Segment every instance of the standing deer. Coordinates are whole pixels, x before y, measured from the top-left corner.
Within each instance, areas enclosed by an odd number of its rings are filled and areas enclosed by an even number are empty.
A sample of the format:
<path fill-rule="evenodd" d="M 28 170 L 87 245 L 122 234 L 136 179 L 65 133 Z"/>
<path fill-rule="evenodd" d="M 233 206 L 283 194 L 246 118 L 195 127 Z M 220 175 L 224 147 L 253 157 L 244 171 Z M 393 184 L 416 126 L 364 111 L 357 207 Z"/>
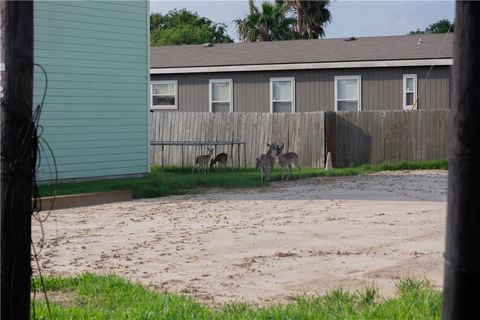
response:
<path fill-rule="evenodd" d="M 210 169 L 212 169 L 215 164 L 218 163 L 218 165 L 219 169 L 223 168 L 225 172 L 226 170 L 226 166 L 228 158 L 228 155 L 225 153 L 219 153 L 215 158 L 210 161 Z"/>
<path fill-rule="evenodd" d="M 276 156 L 277 156 L 279 160 L 279 164 L 281 168 L 281 177 L 283 182 L 284 180 L 284 170 L 287 165 L 289 169 L 289 173 L 286 179 L 288 181 L 289 178 L 292 172 L 291 166 L 293 162 L 299 171 L 299 176 L 301 180 L 301 168 L 299 164 L 299 159 L 298 155 L 294 152 L 289 152 L 282 154 L 284 146 L 284 143 L 280 146 L 279 146 L 274 143 L 274 144 L 276 151 Z"/>
<path fill-rule="evenodd" d="M 275 159 L 273 155 L 272 157 L 272 153 L 275 148 L 275 143 L 271 144 L 269 144 L 267 143 L 268 148 L 269 148 L 266 155 L 269 159 L 271 164 L 271 168 L 273 169 L 275 164 Z"/>
<path fill-rule="evenodd" d="M 256 169 L 261 171 L 261 181 L 264 181 L 264 176 L 267 181 L 269 181 L 271 176 L 271 171 L 273 167 L 275 162 L 275 158 L 271 155 L 273 151 L 275 148 L 275 144 L 271 145 L 267 143 L 267 145 L 269 148 L 267 154 L 263 154 L 259 156 L 261 157 L 256 158 Z"/>
<path fill-rule="evenodd" d="M 205 174 L 207 174 L 209 170 L 209 169 L 208 165 L 211 157 L 212 157 L 214 149 L 212 147 L 212 149 L 207 147 L 207 149 L 209 153 L 208 155 L 201 155 L 197 156 L 195 160 L 195 164 L 192 171 L 192 175 L 193 175 L 196 168 L 198 173 L 201 170 Z"/>

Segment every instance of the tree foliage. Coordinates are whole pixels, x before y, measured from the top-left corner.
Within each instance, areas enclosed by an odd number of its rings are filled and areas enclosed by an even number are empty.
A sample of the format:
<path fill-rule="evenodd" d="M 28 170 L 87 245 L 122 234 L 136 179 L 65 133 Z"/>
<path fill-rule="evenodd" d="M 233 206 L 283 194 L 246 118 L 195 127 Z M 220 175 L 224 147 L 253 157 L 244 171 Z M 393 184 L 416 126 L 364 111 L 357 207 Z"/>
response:
<path fill-rule="evenodd" d="M 415 34 L 436 33 L 441 33 L 454 32 L 454 24 L 447 19 L 442 19 L 438 21 L 432 24 L 431 24 L 424 30 L 423 31 L 417 28 L 417 30 L 413 31 L 412 31 L 408 34 Z"/>
<path fill-rule="evenodd" d="M 261 5 L 261 10 L 254 6 L 251 14 L 242 19 L 238 19 L 234 20 L 240 40 L 249 42 L 264 41 L 270 41 L 289 40 L 299 38 L 298 34 L 294 30 L 295 19 L 287 16 L 288 7 L 281 2 L 270 3 L 265 1 Z"/>
<path fill-rule="evenodd" d="M 296 19 L 295 30 L 303 39 L 317 39 L 325 36 L 325 31 L 324 29 L 325 25 L 331 21 L 331 14 L 328 8 L 329 0 L 315 0 L 311 1 L 293 0 L 282 0 L 293 12 L 295 19 Z"/>
<path fill-rule="evenodd" d="M 198 16 L 198 13 L 193 13 L 186 9 L 176 10 L 169 11 L 165 16 L 158 12 L 150 15 L 150 30 L 151 46 L 171 45 L 190 44 L 217 43 L 228 43 L 233 41 L 228 35 L 226 31 L 226 25 L 222 23 L 215 23 L 207 18 Z"/>
<path fill-rule="evenodd" d="M 262 2 L 260 9 L 253 5 L 249 1 L 250 10 L 250 14 L 244 18 L 235 20 L 238 34 L 242 41 L 271 41 L 301 39 L 317 39 L 325 36 L 324 25 L 331 21 L 331 14 L 327 7 L 329 0 L 316 0 L 312 1 L 290 0 L 277 0 L 274 3 L 268 2 Z"/>

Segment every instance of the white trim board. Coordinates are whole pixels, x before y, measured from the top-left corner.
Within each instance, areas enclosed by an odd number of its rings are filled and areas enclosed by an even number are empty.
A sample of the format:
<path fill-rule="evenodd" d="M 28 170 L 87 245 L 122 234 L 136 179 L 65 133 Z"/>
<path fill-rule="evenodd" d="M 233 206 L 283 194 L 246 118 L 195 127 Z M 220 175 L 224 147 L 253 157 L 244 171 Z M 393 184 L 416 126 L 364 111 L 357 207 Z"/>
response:
<path fill-rule="evenodd" d="M 357 101 L 357 111 L 361 111 L 362 109 L 362 105 L 361 100 L 362 102 L 361 87 L 361 76 L 359 75 L 346 75 L 342 76 L 334 76 L 334 110 L 339 112 L 338 107 L 338 80 L 348 80 L 352 79 L 357 81 L 357 99 L 350 100 L 353 101 Z M 343 99 L 343 101 L 347 101 L 350 99 Z"/>
<path fill-rule="evenodd" d="M 212 85 L 215 83 L 229 83 L 229 99 L 228 104 L 229 102 L 230 107 L 229 111 L 230 113 L 234 111 L 233 98 L 233 79 L 210 79 L 209 82 L 209 112 L 212 113 L 213 111 L 213 103 L 214 103 L 212 96 Z M 228 101 L 216 101 L 214 102 L 220 103 L 225 103 Z"/>
<path fill-rule="evenodd" d="M 150 23 L 149 25 L 150 17 L 150 1 L 146 0 L 146 25 L 147 57 L 147 99 L 146 101 L 147 127 L 147 172 L 150 173 L 151 171 L 151 163 L 150 158 L 152 154 L 152 149 L 148 143 L 153 140 L 151 134 L 151 130 L 153 114 L 151 111 L 151 81 L 150 83 L 151 78 L 148 72 L 150 69 Z"/>
<path fill-rule="evenodd" d="M 449 66 L 453 64 L 453 59 L 428 59 L 406 60 L 394 60 L 372 61 L 358 61 L 336 62 L 304 63 L 280 64 L 244 65 L 232 66 L 217 66 L 195 67 L 160 68 L 150 68 L 150 74 L 180 74 L 197 73 L 220 72 L 236 72 L 259 71 L 292 70 L 321 69 L 363 68 L 380 67 L 398 67 L 421 66 Z"/>
<path fill-rule="evenodd" d="M 403 78 L 402 82 L 403 88 L 402 95 L 403 93 L 403 109 L 406 110 L 418 109 L 417 92 L 417 74 L 403 74 Z M 406 92 L 407 94 L 406 87 L 406 79 L 409 78 L 413 78 L 413 89 L 414 87 L 413 94 L 413 105 L 406 105 Z"/>
<path fill-rule="evenodd" d="M 151 81 L 150 82 L 150 110 L 178 110 L 179 103 L 178 100 L 178 80 L 153 80 Z M 174 88 L 175 104 L 173 105 L 153 105 L 153 85 L 155 85 L 156 84 L 174 84 Z"/>
<path fill-rule="evenodd" d="M 270 85 L 269 93 L 270 97 L 269 96 L 270 103 L 270 113 L 273 113 L 273 102 L 274 104 L 273 97 L 273 82 L 276 81 L 290 81 L 291 83 L 291 98 L 292 108 L 291 113 L 296 113 L 295 100 L 295 94 L 296 90 L 295 85 L 295 77 L 273 77 L 269 79 Z"/>

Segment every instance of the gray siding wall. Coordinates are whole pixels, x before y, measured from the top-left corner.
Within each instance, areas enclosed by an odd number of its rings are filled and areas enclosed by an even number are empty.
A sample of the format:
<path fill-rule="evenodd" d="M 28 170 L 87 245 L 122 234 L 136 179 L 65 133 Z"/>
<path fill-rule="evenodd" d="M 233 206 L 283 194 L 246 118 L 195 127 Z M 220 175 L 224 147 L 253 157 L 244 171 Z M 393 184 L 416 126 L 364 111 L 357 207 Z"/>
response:
<path fill-rule="evenodd" d="M 427 80 L 425 80 L 430 68 L 426 67 L 333 69 L 323 70 L 304 70 L 260 72 L 214 73 L 191 74 L 151 75 L 151 80 L 178 80 L 179 107 L 177 111 L 208 112 L 209 108 L 209 79 L 233 79 L 234 97 L 234 112 L 269 112 L 270 108 L 270 77 L 295 77 L 295 96 L 297 112 L 334 111 L 334 77 L 345 75 L 361 75 L 362 110 L 399 110 L 403 108 L 403 74 L 417 74 L 418 109 L 436 109 L 449 108 L 450 84 L 450 66 L 437 66 L 432 69 Z"/>

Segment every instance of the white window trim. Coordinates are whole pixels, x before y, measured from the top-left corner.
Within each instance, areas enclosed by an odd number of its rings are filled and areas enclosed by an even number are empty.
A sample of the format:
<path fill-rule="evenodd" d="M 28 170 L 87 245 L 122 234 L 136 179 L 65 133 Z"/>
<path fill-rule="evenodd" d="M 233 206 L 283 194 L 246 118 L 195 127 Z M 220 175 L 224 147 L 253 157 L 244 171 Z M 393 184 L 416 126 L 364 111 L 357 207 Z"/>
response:
<path fill-rule="evenodd" d="M 417 74 L 404 74 L 403 77 L 403 109 L 406 110 L 410 110 L 414 109 L 414 105 L 416 110 L 418 106 L 417 95 Z M 406 102 L 406 93 L 407 95 L 406 80 L 408 78 L 413 78 L 413 89 L 414 87 L 413 94 L 413 100 L 414 104 L 412 105 L 407 105 Z"/>
<path fill-rule="evenodd" d="M 233 112 L 234 108 L 233 93 L 233 80 L 231 79 L 210 79 L 209 82 L 209 112 L 212 113 L 213 111 L 213 103 L 230 103 L 230 108 L 229 112 Z M 229 101 L 213 101 L 212 98 L 212 87 L 213 83 L 223 83 L 228 81 L 229 85 Z"/>
<path fill-rule="evenodd" d="M 158 80 L 156 81 L 151 81 L 150 88 L 150 106 L 151 110 L 174 110 L 178 109 L 178 81 L 176 80 Z M 172 106 L 154 106 L 153 103 L 153 95 L 154 97 L 153 90 L 153 85 L 158 84 L 171 84 L 173 83 L 174 85 L 175 104 Z"/>
<path fill-rule="evenodd" d="M 359 75 L 348 75 L 346 76 L 334 76 L 334 91 L 335 107 L 335 111 L 338 111 L 338 94 L 337 90 L 338 84 L 338 80 L 351 80 L 353 79 L 358 81 L 357 92 L 357 99 L 341 99 L 341 101 L 358 101 L 358 107 L 357 111 L 361 111 L 362 109 L 361 100 L 362 102 L 361 93 L 361 76 Z"/>
<path fill-rule="evenodd" d="M 291 102 L 292 104 L 292 112 L 290 113 L 296 113 L 295 98 L 295 77 L 277 77 L 275 78 L 270 78 L 270 113 L 273 113 L 273 82 L 276 81 L 291 81 L 292 85 L 291 86 L 291 95 L 292 99 L 290 100 L 277 100 L 274 102 Z"/>

